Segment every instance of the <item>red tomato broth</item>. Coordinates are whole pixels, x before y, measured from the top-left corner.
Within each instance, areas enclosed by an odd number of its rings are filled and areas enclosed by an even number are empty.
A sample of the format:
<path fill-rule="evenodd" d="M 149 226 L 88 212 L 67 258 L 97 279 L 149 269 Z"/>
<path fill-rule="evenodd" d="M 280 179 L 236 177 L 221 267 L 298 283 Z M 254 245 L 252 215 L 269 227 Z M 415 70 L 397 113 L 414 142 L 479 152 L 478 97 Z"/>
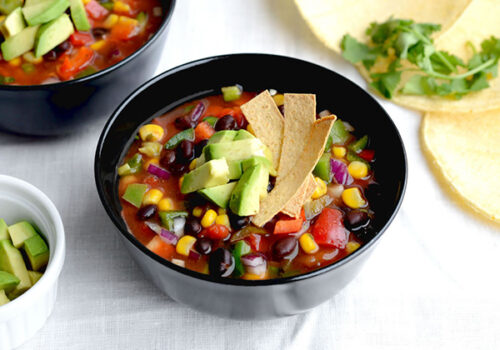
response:
<path fill-rule="evenodd" d="M 108 11 L 108 15 L 99 20 L 93 19 L 87 9 L 88 19 L 91 25 L 91 29 L 102 28 L 109 15 L 116 15 L 136 18 L 138 14 L 142 12 L 147 14 L 147 23 L 143 29 L 135 31 L 129 38 L 123 38 L 113 34 L 113 30 L 118 24 L 111 28 L 102 39 L 90 32 L 79 32 L 75 30 L 74 37 L 67 40 L 71 44 L 69 49 L 59 54 L 56 60 L 52 61 L 46 59 L 46 54 L 42 63 L 33 63 L 35 69 L 31 72 L 25 72 L 22 67 L 23 64 L 31 64 L 20 56 L 20 64 L 4 61 L 0 56 L 0 76 L 13 78 L 11 85 L 36 85 L 74 79 L 88 67 L 92 67 L 94 71 L 101 71 L 121 61 L 135 52 L 147 42 L 158 30 L 163 20 L 165 13 L 160 16 L 154 16 L 154 7 L 162 8 L 159 0 L 119 0 L 129 5 L 131 9 L 129 13 Z M 92 50 L 93 55 L 81 65 L 77 66 L 80 61 L 78 55 L 80 47 L 86 47 Z M 104 45 L 97 49 L 90 47 L 100 40 L 104 40 Z M 80 35 L 90 37 L 83 41 L 75 38 Z M 68 64 L 72 69 L 67 69 Z"/>
<path fill-rule="evenodd" d="M 276 218 L 283 214 L 278 214 L 272 221 L 265 225 L 267 233 L 263 234 L 253 233 L 241 238 L 251 246 L 253 252 L 261 252 L 268 258 L 268 271 L 265 278 L 285 277 L 305 273 L 331 264 L 349 255 L 346 247 L 339 248 L 328 245 L 320 245 L 317 252 L 310 254 L 305 253 L 299 245 L 296 254 L 280 261 L 273 260 L 272 248 L 277 241 L 285 237 L 291 236 L 300 237 L 296 234 L 273 234 Z M 203 102 L 206 107 L 204 114 L 200 119 L 199 124 L 205 117 L 212 116 L 219 118 L 233 111 L 233 115 L 239 114 L 244 119 L 239 107 L 257 95 L 254 93 L 243 92 L 241 98 L 232 102 L 225 102 L 221 95 L 212 96 L 186 103 L 163 115 L 152 120 L 152 124 L 160 125 L 166 131 L 160 141 L 163 145 L 173 136 L 182 131 L 175 126 L 175 119 L 186 114 L 191 107 Z M 122 178 L 119 183 L 119 194 L 123 208 L 122 215 L 130 231 L 142 244 L 147 245 L 156 235 L 136 215 L 138 209 L 121 198 L 128 184 Z M 186 210 L 185 196 L 179 192 L 179 176 L 173 176 L 167 180 L 159 180 L 150 188 L 158 188 L 168 197 L 172 199 L 174 204 L 173 210 Z M 199 259 L 194 259 L 178 254 L 173 247 L 172 259 L 178 259 L 184 261 L 186 268 L 208 274 L 208 255 L 201 255 Z M 212 240 L 212 252 L 219 247 L 231 249 L 236 241 L 232 241 L 231 237 L 238 231 L 231 229 L 231 235 L 225 239 Z M 353 183 L 345 188 L 356 187 L 362 190 L 375 181 L 372 172 L 369 177 L 364 179 L 355 179 Z M 135 141 L 127 153 L 122 163 L 125 163 L 137 153 L 140 146 L 140 141 Z M 341 198 L 337 196 L 327 208 L 332 208 L 344 213 L 346 207 L 343 203 Z M 363 245 L 362 241 L 346 229 L 345 243 L 351 242 Z M 140 173 L 136 174 L 134 182 L 143 183 L 151 176 L 143 169 Z M 202 207 L 204 212 L 209 209 L 219 210 L 215 204 L 209 202 Z M 310 221 L 310 228 L 305 232 L 312 232 L 313 225 L 318 219 L 319 215 Z M 206 228 L 198 234 L 198 238 L 207 237 Z M 254 279 L 251 275 L 245 274 L 242 278 Z M 280 270 L 279 274 L 273 274 L 272 270 Z M 153 221 L 160 223 L 158 216 Z M 347 143 L 355 141 L 352 137 Z M 150 158 L 146 157 L 143 159 L 147 162 Z M 373 215 L 372 211 L 368 208 L 368 212 Z"/>

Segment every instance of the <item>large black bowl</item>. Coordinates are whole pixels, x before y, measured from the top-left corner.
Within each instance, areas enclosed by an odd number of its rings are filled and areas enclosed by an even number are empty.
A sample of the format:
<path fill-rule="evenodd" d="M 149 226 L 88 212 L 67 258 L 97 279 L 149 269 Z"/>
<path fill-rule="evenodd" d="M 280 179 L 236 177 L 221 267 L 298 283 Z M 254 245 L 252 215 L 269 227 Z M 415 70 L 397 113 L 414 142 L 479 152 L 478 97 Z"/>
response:
<path fill-rule="evenodd" d="M 97 117 L 109 115 L 126 96 L 152 76 L 158 65 L 165 42 L 169 22 L 173 12 L 176 0 L 161 0 L 164 16 L 162 24 L 157 33 L 137 51 L 120 62 L 108 68 L 90 76 L 65 82 L 43 85 L 21 86 L 0 85 L 0 129 L 20 134 L 40 136 L 48 136 L 64 134 L 73 132 L 89 121 Z"/>
<path fill-rule="evenodd" d="M 117 228 L 118 237 L 122 239 L 132 256 L 157 287 L 174 299 L 199 310 L 225 317 L 244 319 L 263 319 L 286 316 L 306 311 L 327 300 L 353 279 L 374 248 L 376 243 L 393 219 L 401 203 L 406 185 L 407 171 L 404 147 L 398 131 L 388 115 L 368 93 L 344 77 L 323 67 L 293 58 L 261 54 L 236 54 L 203 59 L 180 66 L 158 76 L 135 91 L 113 114 L 106 125 L 97 146 L 95 162 L 95 173 L 97 189 L 105 209 Z M 120 214 L 121 207 L 117 193 L 117 166 L 131 143 L 140 125 L 188 100 L 218 93 L 221 86 L 233 85 L 235 83 L 242 84 L 247 91 L 259 91 L 270 87 L 284 92 L 316 93 L 319 110 L 327 108 L 338 116 L 354 125 L 360 132 L 369 134 L 377 156 L 375 173 L 384 199 L 375 203 L 374 238 L 351 255 L 331 265 L 309 273 L 293 277 L 260 281 L 250 281 L 235 279 L 219 279 L 179 267 L 153 254 L 130 234 Z"/>

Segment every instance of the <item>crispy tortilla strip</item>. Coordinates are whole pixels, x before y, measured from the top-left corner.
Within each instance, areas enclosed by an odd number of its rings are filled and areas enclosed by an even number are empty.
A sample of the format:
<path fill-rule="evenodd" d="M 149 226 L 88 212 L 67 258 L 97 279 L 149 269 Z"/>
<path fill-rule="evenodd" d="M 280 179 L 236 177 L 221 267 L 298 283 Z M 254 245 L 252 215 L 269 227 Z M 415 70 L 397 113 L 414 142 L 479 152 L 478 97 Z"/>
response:
<path fill-rule="evenodd" d="M 279 213 L 290 199 L 297 194 L 301 187 L 308 179 L 317 162 L 323 153 L 332 126 L 337 117 L 329 116 L 316 121 L 313 126 L 304 149 L 294 166 L 290 171 L 274 188 L 267 197 L 262 200 L 260 204 L 260 211 L 253 217 L 253 223 L 257 226 L 262 226 L 274 217 L 278 213 Z"/>
<path fill-rule="evenodd" d="M 485 216 L 489 219 L 500 223 L 500 187 L 498 183 L 500 171 L 500 110 L 479 113 L 426 113 L 421 130 L 422 139 L 426 153 L 438 172 L 466 204 Z"/>
<path fill-rule="evenodd" d="M 266 90 L 240 107 L 255 133 L 255 136 L 258 138 L 268 147 L 272 154 L 275 169 L 278 169 L 279 165 L 282 145 L 284 125 L 283 117 L 268 90 Z"/>
<path fill-rule="evenodd" d="M 317 185 L 312 174 L 310 174 L 308 180 L 303 184 L 298 192 L 295 196 L 291 198 L 283 209 L 282 212 L 287 215 L 291 217 L 299 217 L 303 206 L 306 200 L 310 198 L 316 189 Z"/>

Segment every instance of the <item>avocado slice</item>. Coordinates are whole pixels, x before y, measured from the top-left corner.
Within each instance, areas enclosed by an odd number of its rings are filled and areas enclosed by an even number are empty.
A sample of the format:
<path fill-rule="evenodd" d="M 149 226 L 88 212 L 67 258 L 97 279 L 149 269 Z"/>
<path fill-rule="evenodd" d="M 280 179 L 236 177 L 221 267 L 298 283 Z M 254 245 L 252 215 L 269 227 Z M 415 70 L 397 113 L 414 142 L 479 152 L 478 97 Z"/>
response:
<path fill-rule="evenodd" d="M 64 14 L 59 17 L 41 26 L 37 36 L 35 47 L 35 56 L 38 57 L 42 56 L 63 42 L 71 36 L 74 32 L 74 28 L 72 22 L 67 14 Z"/>
<path fill-rule="evenodd" d="M 267 186 L 269 177 L 269 173 L 264 165 L 260 164 L 246 170 L 238 182 L 231 195 L 229 206 L 232 212 L 240 216 L 246 216 L 258 214 L 260 208 L 259 203 L 264 191 L 267 193 Z"/>
<path fill-rule="evenodd" d="M 240 161 L 230 161 L 226 163 L 228 163 L 229 175 L 229 179 L 232 180 L 236 180 L 240 178 L 242 174 L 242 162 Z"/>
<path fill-rule="evenodd" d="M 250 133 L 246 130 L 242 129 L 241 129 L 237 131 L 237 135 L 235 136 L 234 141 L 248 139 L 252 139 L 256 137 Z"/>
<path fill-rule="evenodd" d="M 181 193 L 184 194 L 194 192 L 201 189 L 225 184 L 229 182 L 229 170 L 228 165 L 225 159 L 215 159 L 207 162 L 198 168 L 195 169 L 185 175 L 181 187 Z"/>
<path fill-rule="evenodd" d="M 233 141 L 237 134 L 237 131 L 233 130 L 223 130 L 215 133 L 209 138 L 208 144 L 221 143 L 229 142 Z"/>
<path fill-rule="evenodd" d="M 22 9 L 24 16 L 27 22 L 30 26 L 33 26 L 46 23 L 58 18 L 69 8 L 70 4 L 68 0 L 26 0 L 24 5 Z"/>
<path fill-rule="evenodd" d="M 4 305 L 10 302 L 10 300 L 8 299 L 4 290 L 0 290 L 0 306 Z"/>
<path fill-rule="evenodd" d="M 31 224 L 26 221 L 22 221 L 10 226 L 9 226 L 8 230 L 12 243 L 16 248 L 20 249 L 23 245 L 26 240 L 38 234 Z"/>
<path fill-rule="evenodd" d="M 8 61 L 17 57 L 33 49 L 35 42 L 37 31 L 38 33 L 39 25 L 34 27 L 27 27 L 20 32 L 15 35 L 8 38 L 1 44 L 1 48 L 2 54 L 4 59 Z"/>
<path fill-rule="evenodd" d="M 32 285 L 33 285 L 39 281 L 43 275 L 43 273 L 35 271 L 30 271 L 29 269 L 28 274 Z"/>
<path fill-rule="evenodd" d="M 3 240 L 10 239 L 8 232 L 8 227 L 4 219 L 0 219 L 0 241 Z"/>
<path fill-rule="evenodd" d="M 237 184 L 237 182 L 231 182 L 226 184 L 200 190 L 198 192 L 206 198 L 221 208 L 226 209 L 230 199 L 232 191 L 233 191 Z"/>
<path fill-rule="evenodd" d="M 263 164 L 268 170 L 270 175 L 275 177 L 277 176 L 277 172 L 275 168 L 273 167 L 272 162 L 268 159 L 264 157 L 259 156 L 255 156 L 248 159 L 242 161 L 242 170 L 245 171 L 249 168 L 250 168 L 257 165 L 258 164 Z"/>
<path fill-rule="evenodd" d="M 28 239 L 24 243 L 24 250 L 33 270 L 38 271 L 44 267 L 48 264 L 50 254 L 49 249 L 46 243 L 42 237 L 38 234 Z"/>
<path fill-rule="evenodd" d="M 224 158 L 228 161 L 237 160 L 243 160 L 255 156 L 261 156 L 271 160 L 272 158 L 270 151 L 258 138 L 254 138 L 252 139 L 247 139 L 229 142 L 227 143 L 217 143 L 208 145 L 204 148 L 203 153 L 206 160 Z"/>
<path fill-rule="evenodd" d="M 7 15 L 9 14 L 17 8 L 22 6 L 23 4 L 23 0 L 0 0 L 0 14 Z"/>
<path fill-rule="evenodd" d="M 82 0 L 70 0 L 70 7 L 71 17 L 77 30 L 80 31 L 86 31 L 90 30 L 91 26 L 88 19 L 84 5 Z"/>
<path fill-rule="evenodd" d="M 12 291 L 20 282 L 19 278 L 9 273 L 4 271 L 0 271 L 0 289 L 5 291 L 8 292 Z"/>
<path fill-rule="evenodd" d="M 330 160 L 331 158 L 329 153 L 324 153 L 319 160 L 315 167 L 312 173 L 328 183 L 330 183 L 332 179 L 331 168 Z"/>
<path fill-rule="evenodd" d="M 131 204 L 138 208 L 140 208 L 144 196 L 148 189 L 148 186 L 145 184 L 141 184 L 136 183 L 128 185 L 122 198 Z"/>
<path fill-rule="evenodd" d="M 22 31 L 26 26 L 22 12 L 21 7 L 17 8 L 8 15 L 3 22 L 0 27 L 0 31 L 4 36 L 6 38 L 13 36 Z"/>
<path fill-rule="evenodd" d="M 26 266 L 23 259 L 21 252 L 16 248 L 12 244 L 9 240 L 0 241 L 0 270 L 8 272 L 16 276 L 20 281 L 20 282 L 12 291 L 8 293 L 8 298 L 13 299 L 23 293 L 31 287 L 31 283 Z"/>

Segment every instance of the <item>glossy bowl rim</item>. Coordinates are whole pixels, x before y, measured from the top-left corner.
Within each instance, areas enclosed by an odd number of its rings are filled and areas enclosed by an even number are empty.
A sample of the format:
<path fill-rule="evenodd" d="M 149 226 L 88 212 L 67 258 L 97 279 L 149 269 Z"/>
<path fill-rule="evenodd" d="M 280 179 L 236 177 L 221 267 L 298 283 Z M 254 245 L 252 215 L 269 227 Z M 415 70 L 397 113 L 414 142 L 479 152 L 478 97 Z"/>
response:
<path fill-rule="evenodd" d="M 400 209 L 406 191 L 408 176 L 408 162 L 406 152 L 402 138 L 397 127 L 390 116 L 375 98 L 353 81 L 330 69 L 314 63 L 288 56 L 263 53 L 234 53 L 207 57 L 188 62 L 170 69 L 160 74 L 141 85 L 124 100 L 111 115 L 104 126 L 97 145 L 94 162 L 94 175 L 98 194 L 103 207 L 115 226 L 125 238 L 148 257 L 168 268 L 193 278 L 222 285 L 245 286 L 259 286 L 280 285 L 304 280 L 318 276 L 340 267 L 350 262 L 369 250 L 380 239 L 392 222 Z M 254 57 L 258 56 L 293 61 L 300 64 L 313 66 L 335 74 L 345 79 L 359 88 L 359 93 L 364 94 L 376 104 L 378 105 L 394 128 L 404 160 L 402 185 L 395 208 L 388 220 L 372 239 L 354 252 L 338 261 L 315 270 L 302 274 L 289 277 L 261 280 L 248 280 L 232 278 L 218 278 L 179 266 L 155 254 L 148 249 L 129 232 L 120 228 L 123 222 L 120 214 L 114 212 L 106 202 L 102 185 L 99 178 L 100 158 L 104 142 L 115 121 L 126 107 L 140 94 L 159 81 L 165 79 L 178 72 L 188 70 L 195 67 L 218 60 L 230 59 L 234 57 L 244 57 Z"/>
<path fill-rule="evenodd" d="M 74 84 L 85 83 L 109 74 L 127 64 L 136 58 L 144 51 L 156 42 L 162 33 L 166 31 L 169 24 L 175 8 L 177 0 L 169 0 L 170 4 L 167 15 L 165 15 L 162 23 L 155 34 L 148 40 L 137 50 L 127 57 L 111 66 L 87 76 L 75 79 L 47 84 L 29 85 L 0 85 L 0 91 L 12 91 L 35 90 L 51 90 L 59 88 L 63 88 Z"/>

